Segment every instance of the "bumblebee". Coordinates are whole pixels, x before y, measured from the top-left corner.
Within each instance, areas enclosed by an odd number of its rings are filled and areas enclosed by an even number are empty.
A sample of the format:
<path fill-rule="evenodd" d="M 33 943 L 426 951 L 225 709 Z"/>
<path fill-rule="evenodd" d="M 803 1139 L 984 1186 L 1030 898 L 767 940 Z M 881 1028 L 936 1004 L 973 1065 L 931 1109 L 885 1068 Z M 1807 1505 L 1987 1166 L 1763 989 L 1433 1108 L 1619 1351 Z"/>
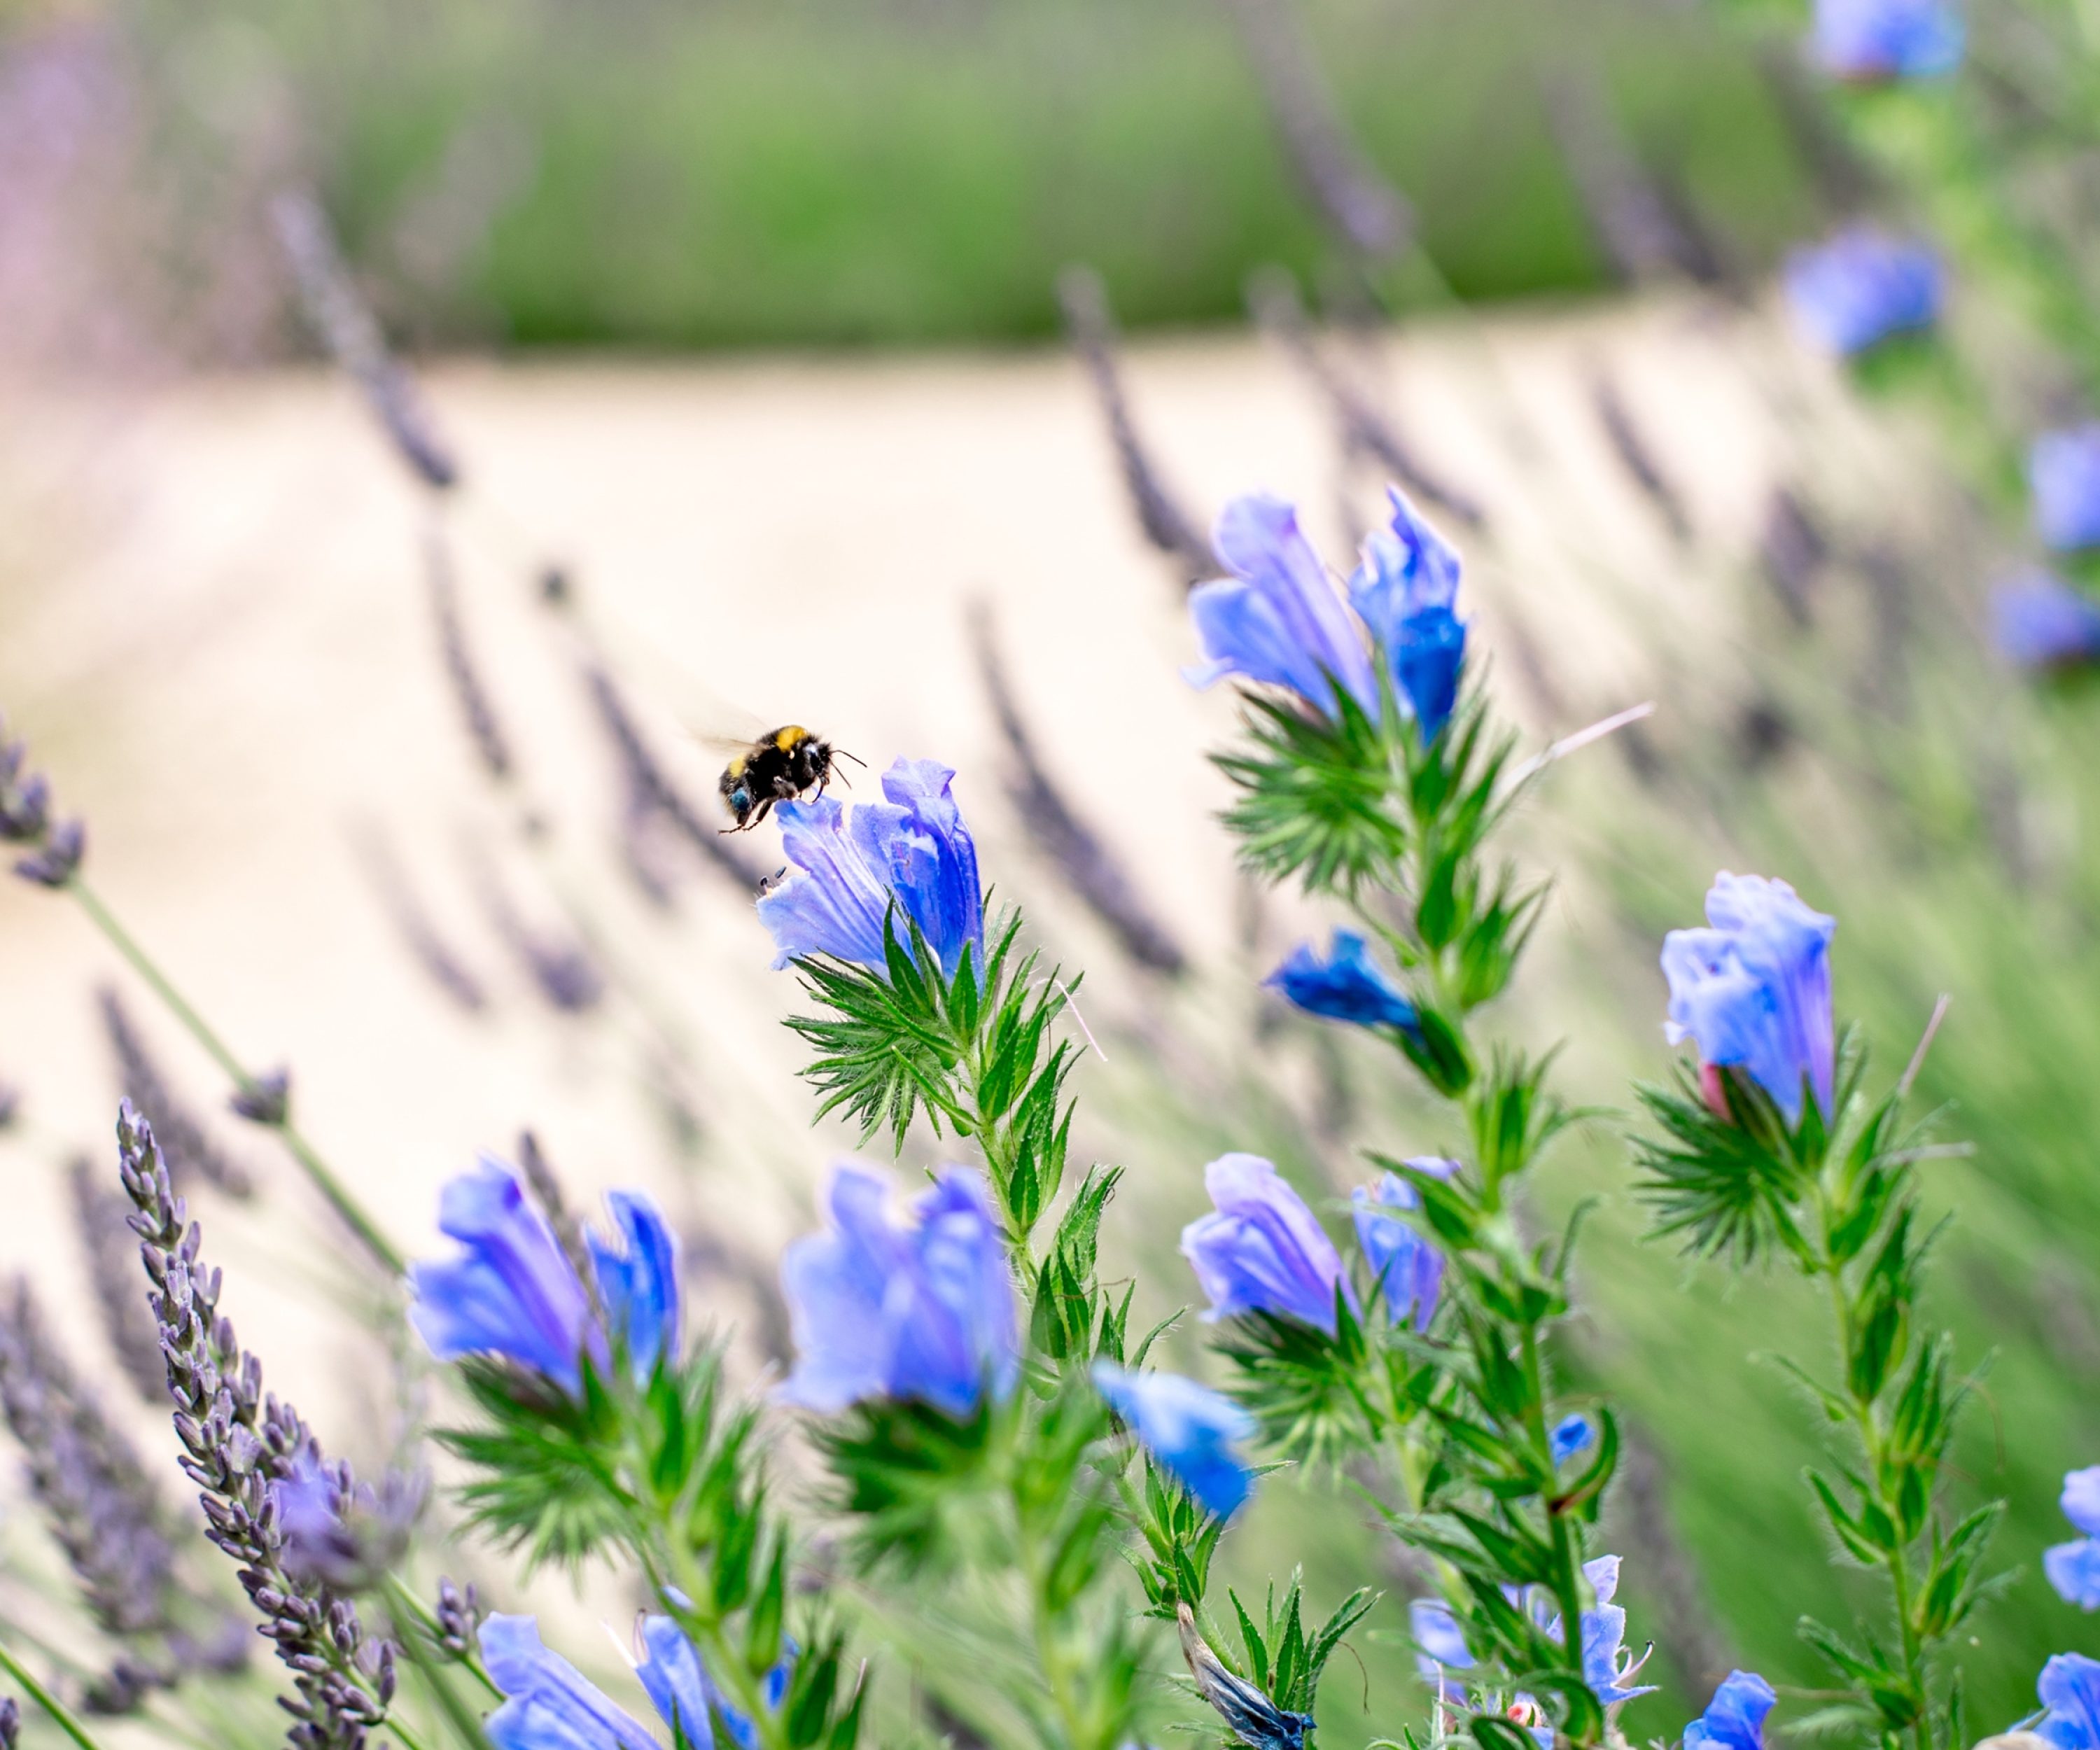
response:
<path fill-rule="evenodd" d="M 721 777 L 719 791 L 735 823 L 723 832 L 748 831 L 762 821 L 777 801 L 798 799 L 814 787 L 820 796 L 834 774 L 834 760 L 843 759 L 864 763 L 797 725 L 789 725 L 770 732 L 733 756 Z"/>

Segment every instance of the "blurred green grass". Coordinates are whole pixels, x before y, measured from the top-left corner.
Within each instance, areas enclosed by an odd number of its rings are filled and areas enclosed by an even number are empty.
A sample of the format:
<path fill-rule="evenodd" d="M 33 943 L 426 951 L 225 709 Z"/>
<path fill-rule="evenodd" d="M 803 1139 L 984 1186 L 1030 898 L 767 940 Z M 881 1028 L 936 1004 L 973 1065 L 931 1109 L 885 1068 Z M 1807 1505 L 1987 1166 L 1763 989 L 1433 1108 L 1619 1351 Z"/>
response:
<path fill-rule="evenodd" d="M 647 348 L 1010 342 L 1054 333 L 1053 276 L 1073 259 L 1098 266 L 1131 324 L 1190 324 L 1238 319 L 1246 273 L 1268 261 L 1316 273 L 1328 252 L 1277 145 L 1246 51 L 1222 0 L 623 0 L 586 8 L 538 0 L 438 7 L 218 0 L 207 8 L 133 0 L 143 65 L 167 68 L 266 66 L 294 108 L 301 150 L 362 266 L 396 291 L 395 315 L 428 341 Z M 1751 55 L 1699 11 L 1624 0 L 1308 0 L 1303 11 L 1321 62 L 1365 150 L 1419 208 L 1423 238 L 1451 292 L 1473 300 L 1591 289 L 1604 271 L 1547 122 L 1542 82 L 1593 68 L 1605 81 L 1633 143 L 1748 260 L 1804 225 L 1810 201 L 1791 146 Z M 435 275 L 414 257 L 448 214 L 460 257 Z"/>

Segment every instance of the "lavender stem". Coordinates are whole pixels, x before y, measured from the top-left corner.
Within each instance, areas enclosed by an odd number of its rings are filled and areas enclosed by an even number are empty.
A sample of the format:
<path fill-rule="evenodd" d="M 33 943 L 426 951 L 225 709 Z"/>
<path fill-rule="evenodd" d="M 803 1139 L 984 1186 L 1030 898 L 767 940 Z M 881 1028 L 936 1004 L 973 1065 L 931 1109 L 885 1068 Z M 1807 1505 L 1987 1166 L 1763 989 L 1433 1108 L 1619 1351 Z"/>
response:
<path fill-rule="evenodd" d="M 0 1642 L 0 1668 L 4 1668 L 14 1682 L 82 1750 L 102 1750 L 77 1717 L 18 1662 L 4 1642 Z"/>
<path fill-rule="evenodd" d="M 102 934 L 242 1093 L 255 1092 L 259 1084 L 194 1007 L 189 1003 L 93 890 L 75 874 L 65 886 Z M 398 1276 L 405 1272 L 405 1260 L 286 1114 L 271 1123 L 286 1148 L 333 1210 L 389 1274 Z"/>

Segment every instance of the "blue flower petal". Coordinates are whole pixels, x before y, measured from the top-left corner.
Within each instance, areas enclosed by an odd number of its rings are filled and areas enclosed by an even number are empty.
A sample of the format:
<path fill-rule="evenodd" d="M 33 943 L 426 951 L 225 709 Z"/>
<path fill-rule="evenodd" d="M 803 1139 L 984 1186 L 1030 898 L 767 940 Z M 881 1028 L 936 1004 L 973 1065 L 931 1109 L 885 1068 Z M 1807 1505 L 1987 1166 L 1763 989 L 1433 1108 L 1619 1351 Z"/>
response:
<path fill-rule="evenodd" d="M 652 1201 L 635 1192 L 614 1192 L 607 1199 L 622 1243 L 619 1245 L 593 1232 L 586 1237 L 609 1329 L 625 1344 L 636 1382 L 645 1382 L 662 1356 L 675 1358 L 678 1349 L 681 1305 L 677 1241 Z"/>
<path fill-rule="evenodd" d="M 1595 1430 L 1589 1417 L 1577 1412 L 1566 1417 L 1551 1430 L 1550 1441 L 1551 1454 L 1555 1466 L 1561 1465 L 1590 1445 L 1595 1439 Z"/>
<path fill-rule="evenodd" d="M 1372 1187 L 1357 1187 L 1352 1191 L 1352 1217 L 1359 1248 L 1371 1268 L 1391 1324 L 1410 1317 L 1418 1330 L 1427 1325 L 1440 1298 L 1445 1263 L 1441 1252 L 1410 1223 L 1388 1211 L 1416 1208 L 1420 1199 L 1412 1185 L 1396 1174 L 1387 1172 Z M 1422 1157 L 1406 1162 L 1409 1166 L 1445 1178 L 1458 1170 L 1458 1162 L 1434 1157 Z"/>
<path fill-rule="evenodd" d="M 1309 944 L 1301 944 L 1266 981 L 1299 1008 L 1322 1018 L 1365 1026 L 1388 1026 L 1419 1034 L 1417 1011 L 1395 983 L 1370 959 L 1365 938 L 1353 932 L 1335 930 L 1327 959 L 1322 963 Z"/>
<path fill-rule="evenodd" d="M 1180 1480 L 1211 1515 L 1229 1519 L 1252 1492 L 1252 1472 L 1234 1448 L 1251 1437 L 1255 1426 L 1249 1413 L 1221 1394 L 1180 1376 L 1162 1373 L 1133 1373 L 1105 1360 L 1092 1368 L 1092 1377 L 1097 1390 L 1160 1465 Z"/>
<path fill-rule="evenodd" d="M 2002 655 L 2019 667 L 2032 669 L 2071 668 L 2100 661 L 2100 604 L 2051 573 L 2035 570 L 1995 588 L 1992 597 L 1992 624 L 1995 644 Z"/>
<path fill-rule="evenodd" d="M 1773 1687 L 1759 1675 L 1736 1668 L 1718 1686 L 1703 1715 L 1687 1726 L 1683 1736 L 1683 1750 L 1763 1750 L 1763 1724 L 1777 1700 Z"/>
<path fill-rule="evenodd" d="M 1265 1158 L 1237 1153 L 1213 1160 L 1205 1169 L 1206 1186 L 1215 1209 L 1184 1228 L 1180 1246 L 1212 1304 L 1206 1317 L 1215 1319 L 1262 1311 L 1295 1320 L 1333 1334 L 1336 1329 L 1335 1297 L 1339 1289 L 1352 1307 L 1357 1304 L 1337 1250 L 1303 1200 Z"/>
<path fill-rule="evenodd" d="M 1442 1600 L 1423 1598 L 1412 1601 L 1410 1605 L 1410 1633 L 1418 1651 L 1418 1670 L 1425 1679 L 1435 1681 L 1440 1668 L 1454 1670 L 1469 1669 L 1477 1662 L 1465 1642 L 1462 1631 L 1450 1608 Z"/>
<path fill-rule="evenodd" d="M 1948 0 L 1816 0 L 1814 37 L 1815 57 L 1827 70 L 1840 78 L 1859 81 L 1938 77 L 1954 71 L 1963 55 L 1965 32 L 1960 10 Z"/>
<path fill-rule="evenodd" d="M 645 1616 L 641 1625 L 641 1639 L 647 1657 L 637 1667 L 637 1675 L 677 1743 L 681 1735 L 689 1750 L 712 1750 L 714 1740 L 710 1706 L 712 1686 L 692 1642 L 671 1617 L 659 1615 Z"/>
<path fill-rule="evenodd" d="M 479 1638 L 483 1667 L 507 1702 L 485 1722 L 491 1741 L 504 1750 L 661 1750 L 650 1731 L 598 1690 L 569 1662 L 545 1647 L 532 1617 L 492 1615 L 480 1625 Z"/>
<path fill-rule="evenodd" d="M 2074 551 L 2100 544 L 2100 422 L 2090 422 L 2076 427 L 2044 433 L 2033 440 L 2028 456 L 2028 474 L 2036 530 L 2045 544 L 2057 551 Z"/>
<path fill-rule="evenodd" d="M 2045 1575 L 2053 1589 L 2066 1601 L 2089 1611 L 2100 1608 L 2100 1541 L 2090 1536 L 2046 1549 L 2042 1558 Z"/>
<path fill-rule="evenodd" d="M 1936 320 L 1943 296 L 1943 272 L 1938 257 L 1927 245 L 1888 235 L 1869 225 L 1850 227 L 1820 246 L 1795 252 L 1789 257 L 1783 276 L 1785 294 L 1796 321 L 1815 342 L 1840 355 L 1855 355 L 1895 333 L 1928 327 Z"/>
<path fill-rule="evenodd" d="M 2100 1750 L 2100 1661 L 2074 1652 L 2054 1655 L 2046 1662 L 2037 1683 L 2038 1696 L 2047 1712 L 2034 1729 L 2060 1750 Z"/>

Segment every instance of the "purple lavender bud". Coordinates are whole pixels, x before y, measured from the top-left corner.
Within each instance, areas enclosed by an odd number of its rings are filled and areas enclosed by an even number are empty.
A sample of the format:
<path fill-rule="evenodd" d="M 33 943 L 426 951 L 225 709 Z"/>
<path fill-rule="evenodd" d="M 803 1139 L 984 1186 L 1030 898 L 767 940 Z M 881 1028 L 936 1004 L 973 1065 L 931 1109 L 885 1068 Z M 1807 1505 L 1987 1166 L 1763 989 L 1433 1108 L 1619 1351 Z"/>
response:
<path fill-rule="evenodd" d="M 12 1697 L 0 1699 L 0 1750 L 16 1750 L 20 1735 L 20 1718 L 18 1704 Z"/>
<path fill-rule="evenodd" d="M 1994 641 L 2001 653 L 2018 667 L 2036 671 L 2072 669 L 2100 661 L 2100 604 L 2050 572 L 2035 571 L 1999 585 L 1992 592 L 1991 615 Z"/>
<path fill-rule="evenodd" d="M 983 899 L 974 841 L 950 791 L 955 772 L 936 761 L 898 759 L 883 776 L 884 803 L 857 803 L 849 812 L 832 798 L 780 804 L 783 849 L 795 869 L 761 898 L 757 910 L 778 947 L 775 968 L 818 954 L 876 968 L 885 965 L 885 927 L 902 937 L 906 919 L 916 924 L 945 972 L 953 975 L 967 946 L 981 968 L 984 952 Z"/>
<path fill-rule="evenodd" d="M 1927 245 L 1895 236 L 1870 225 L 1849 226 L 1820 247 L 1793 252 L 1783 274 L 1786 297 L 1798 324 L 1817 343 L 1841 355 L 1858 354 L 1895 333 L 1930 327 L 1937 318 L 1943 297 L 1943 271 L 1938 257 Z"/>
<path fill-rule="evenodd" d="M 787 1401 L 827 1414 L 869 1399 L 913 1400 L 933 1404 L 960 1420 L 975 1413 L 988 1389 L 999 1400 L 1009 1395 L 1020 1373 L 1015 1294 L 999 1228 L 978 1173 L 962 1166 L 943 1167 L 901 1223 L 890 1214 L 889 1178 L 856 1162 L 836 1168 L 827 1196 L 831 1223 L 826 1230 L 792 1243 L 781 1266 L 798 1359 L 780 1394 Z"/>
<path fill-rule="evenodd" d="M 1804 1087 L 1813 1095 L 1826 1122 L 1833 1117 L 1834 1049 L 1829 948 L 1836 921 L 1807 907 L 1785 882 L 1722 871 L 1706 898 L 1707 928 L 1672 931 L 1665 939 L 1661 960 L 1670 990 L 1666 1034 L 1671 1043 L 1692 1039 L 1705 1065 L 1739 1067 L 1763 1089 L 1791 1125 L 1801 1118 Z"/>
<path fill-rule="evenodd" d="M 470 1582 L 462 1591 L 447 1576 L 439 1580 L 437 1601 L 434 1613 L 439 1644 L 455 1659 L 464 1659 L 477 1645 L 481 1615 L 476 1589 Z"/>
<path fill-rule="evenodd" d="M 12 869 L 17 875 L 31 883 L 54 889 L 63 888 L 74 878 L 85 852 L 85 828 L 82 822 L 73 818 L 50 828 L 40 848 L 16 860 Z"/>
<path fill-rule="evenodd" d="M 2100 421 L 2041 434 L 2030 447 L 2027 467 L 2036 529 L 2045 544 L 2055 551 L 2073 551 L 2100 544 Z"/>
<path fill-rule="evenodd" d="M 290 1071 L 281 1068 L 253 1077 L 248 1085 L 231 1095 L 228 1106 L 238 1116 L 267 1127 L 281 1126 L 288 1119 L 290 1088 Z"/>
<path fill-rule="evenodd" d="M 1212 1304 L 1206 1316 L 1212 1320 L 1259 1312 L 1290 1319 L 1335 1335 L 1338 1293 L 1354 1309 L 1357 1303 L 1337 1251 L 1309 1208 L 1268 1160 L 1250 1154 L 1233 1153 L 1213 1160 L 1205 1168 L 1205 1182 L 1215 1210 L 1186 1225 L 1180 1245 Z"/>
<path fill-rule="evenodd" d="M 1961 60 L 1965 34 L 1961 12 L 1950 0 L 1816 0 L 1813 42 L 1815 55 L 1825 69 L 1840 79 L 1859 82 L 1938 77 L 1952 72 Z"/>

